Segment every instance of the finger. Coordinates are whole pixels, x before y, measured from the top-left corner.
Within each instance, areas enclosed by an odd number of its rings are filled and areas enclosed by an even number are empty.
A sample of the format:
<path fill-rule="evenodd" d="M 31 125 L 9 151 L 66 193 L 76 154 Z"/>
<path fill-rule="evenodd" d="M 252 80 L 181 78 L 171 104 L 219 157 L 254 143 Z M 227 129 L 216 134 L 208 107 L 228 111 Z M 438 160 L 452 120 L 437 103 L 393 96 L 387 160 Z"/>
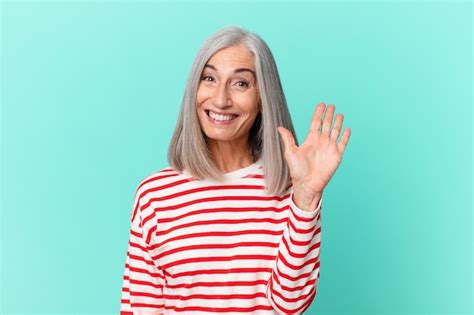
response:
<path fill-rule="evenodd" d="M 334 125 L 330 133 L 330 137 L 333 141 L 337 141 L 337 140 L 339 136 L 343 121 L 344 118 L 342 114 L 340 113 L 336 115 L 336 116 Z"/>
<path fill-rule="evenodd" d="M 338 146 L 337 144 L 340 153 L 343 154 L 350 137 L 351 133 L 351 130 L 348 128 L 347 127 L 344 131 L 340 141 L 339 140 Z"/>
<path fill-rule="evenodd" d="M 324 119 L 322 126 L 322 134 L 326 134 L 329 135 L 330 133 L 330 129 L 332 124 L 334 111 L 335 111 L 335 106 L 331 104 L 327 107 Z"/>
<path fill-rule="evenodd" d="M 277 129 L 281 136 L 284 144 L 284 147 L 285 151 L 290 153 L 294 151 L 297 148 L 295 140 L 291 132 L 287 129 L 283 127 L 278 127 Z"/>
<path fill-rule="evenodd" d="M 310 132 L 319 132 L 319 129 L 321 125 L 322 117 L 325 108 L 325 104 L 322 102 L 318 104 L 315 109 L 310 127 Z"/>

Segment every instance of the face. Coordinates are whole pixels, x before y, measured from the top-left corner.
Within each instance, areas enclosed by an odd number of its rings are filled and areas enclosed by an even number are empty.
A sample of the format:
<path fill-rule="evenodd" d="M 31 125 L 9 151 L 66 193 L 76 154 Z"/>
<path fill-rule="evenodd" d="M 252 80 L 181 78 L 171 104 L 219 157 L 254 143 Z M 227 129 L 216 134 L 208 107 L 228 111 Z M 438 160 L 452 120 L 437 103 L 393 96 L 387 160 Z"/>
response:
<path fill-rule="evenodd" d="M 249 132 L 259 112 L 260 97 L 257 86 L 253 56 L 244 46 L 239 45 L 226 48 L 218 51 L 208 61 L 203 70 L 197 92 L 197 110 L 201 128 L 207 137 L 210 145 L 214 145 L 218 142 L 226 142 L 231 144 L 240 145 L 247 143 Z"/>

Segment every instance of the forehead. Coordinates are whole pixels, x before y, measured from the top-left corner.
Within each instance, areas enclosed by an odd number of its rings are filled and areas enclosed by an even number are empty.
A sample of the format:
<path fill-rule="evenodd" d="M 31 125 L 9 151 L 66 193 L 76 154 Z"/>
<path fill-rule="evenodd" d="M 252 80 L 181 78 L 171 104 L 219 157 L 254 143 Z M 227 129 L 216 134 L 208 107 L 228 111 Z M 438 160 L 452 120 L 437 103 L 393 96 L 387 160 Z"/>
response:
<path fill-rule="evenodd" d="M 239 66 L 239 67 L 244 66 L 249 68 L 254 69 L 254 60 L 253 56 L 247 48 L 241 45 L 237 46 L 233 46 L 222 49 L 218 51 L 209 59 L 208 64 L 216 65 L 220 65 L 221 68 L 228 66 L 230 67 Z M 219 66 L 216 67 L 219 69 Z"/>

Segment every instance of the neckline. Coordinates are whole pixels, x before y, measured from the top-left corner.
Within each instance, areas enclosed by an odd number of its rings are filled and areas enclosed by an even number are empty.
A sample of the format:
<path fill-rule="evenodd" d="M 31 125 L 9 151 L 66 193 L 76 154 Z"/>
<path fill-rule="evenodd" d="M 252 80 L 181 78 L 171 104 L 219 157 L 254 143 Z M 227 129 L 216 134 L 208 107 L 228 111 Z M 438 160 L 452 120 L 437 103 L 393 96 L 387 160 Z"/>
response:
<path fill-rule="evenodd" d="M 259 171 L 258 170 L 261 165 L 261 159 L 260 157 L 257 161 L 247 166 L 230 172 L 224 173 L 223 172 L 223 177 L 226 179 L 231 179 L 240 178 L 253 172 Z"/>

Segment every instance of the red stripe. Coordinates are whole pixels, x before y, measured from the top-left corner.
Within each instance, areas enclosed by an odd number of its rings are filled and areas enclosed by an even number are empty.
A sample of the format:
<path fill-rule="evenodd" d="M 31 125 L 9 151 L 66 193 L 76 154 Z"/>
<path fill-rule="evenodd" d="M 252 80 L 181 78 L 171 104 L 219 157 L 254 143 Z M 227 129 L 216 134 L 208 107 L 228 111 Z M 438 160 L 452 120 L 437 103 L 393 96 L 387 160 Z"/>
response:
<path fill-rule="evenodd" d="M 132 222 L 133 222 L 138 211 L 140 201 L 144 196 L 150 192 L 152 192 L 160 189 L 164 187 L 167 188 L 175 186 L 177 186 L 184 183 L 189 182 L 189 180 L 179 182 L 175 182 L 171 184 L 169 184 L 170 186 L 165 185 L 156 187 L 146 190 L 140 194 L 136 200 L 136 203 L 133 212 L 132 218 Z M 146 184 L 165 178 L 176 176 L 179 174 L 167 174 L 169 175 L 157 176 L 152 178 L 140 184 L 136 191 L 135 195 L 137 195 L 139 190 Z"/>
<path fill-rule="evenodd" d="M 184 246 L 177 248 L 172 249 L 152 257 L 155 261 L 165 256 L 183 251 L 209 249 L 217 249 L 230 248 L 243 247 L 254 246 L 263 247 L 278 248 L 279 244 L 278 243 L 264 242 L 238 242 L 240 243 L 222 244 L 223 243 L 217 244 L 204 244 Z"/>
<path fill-rule="evenodd" d="M 231 268 L 227 269 L 223 269 L 195 270 L 182 272 L 174 274 L 172 274 L 168 272 L 167 275 L 174 279 L 176 278 L 183 277 L 200 275 L 223 274 L 230 274 L 253 273 L 258 273 L 262 272 L 271 273 L 273 269 L 269 268 Z"/>
<path fill-rule="evenodd" d="M 172 171 L 172 169 L 164 169 L 160 171 L 158 171 L 159 176 L 155 176 L 144 181 L 138 186 L 138 190 L 139 190 L 145 185 L 151 182 L 157 181 L 157 180 L 165 178 L 173 177 L 179 175 L 181 175 L 180 174 L 176 172 L 169 174 L 161 174 L 168 171 Z"/>
<path fill-rule="evenodd" d="M 194 193 L 207 191 L 226 190 L 237 190 L 241 191 L 246 190 L 264 190 L 266 186 L 262 185 L 232 184 L 234 185 L 218 185 L 204 186 L 191 189 L 182 191 L 171 195 L 165 196 L 162 198 L 165 200 L 174 199 L 172 198 L 185 196 Z"/>
<path fill-rule="evenodd" d="M 151 282 L 147 281 L 137 280 L 132 280 L 134 279 L 130 280 L 130 284 L 140 285 L 143 286 L 147 286 L 152 287 L 156 289 L 162 289 L 163 287 L 163 285 L 161 284 L 155 284 Z M 156 279 L 159 280 L 161 279 Z"/>
<path fill-rule="evenodd" d="M 282 272 L 277 264 L 275 269 L 279 276 L 288 280 L 292 282 L 297 281 L 301 279 L 305 279 L 309 277 L 312 271 L 313 271 L 317 268 L 319 268 L 320 262 L 318 261 L 310 272 L 303 273 L 295 277 L 292 276 Z"/>
<path fill-rule="evenodd" d="M 315 288 L 313 287 L 309 294 L 304 297 L 307 298 L 306 302 L 301 305 L 301 306 L 291 309 L 289 309 L 285 308 L 278 303 L 277 303 L 273 297 L 273 294 L 279 296 L 277 292 L 277 291 L 274 290 L 272 281 L 270 281 L 270 288 L 272 296 L 271 298 L 273 303 L 276 305 L 279 311 L 283 311 L 286 314 L 294 314 L 298 312 L 303 308 L 304 308 L 309 304 L 312 299 L 311 298 L 311 293 L 312 295 L 314 290 L 315 292 Z"/>
<path fill-rule="evenodd" d="M 132 228 L 130 231 L 132 235 L 138 238 L 142 238 L 142 233 L 134 231 Z"/>
<path fill-rule="evenodd" d="M 265 212 L 280 213 L 285 211 L 290 208 L 287 204 L 286 206 L 280 208 L 274 207 L 253 207 L 249 208 L 241 207 L 231 207 L 209 208 L 196 210 L 185 213 L 181 215 L 167 218 L 160 218 L 159 220 L 161 224 L 177 221 L 181 219 L 190 217 L 194 215 L 205 214 L 217 213 L 228 212 L 233 213 L 240 212 L 238 213 L 249 212 Z"/>
<path fill-rule="evenodd" d="M 166 235 L 176 230 L 197 226 L 203 226 L 221 224 L 232 224 L 230 225 L 249 223 L 255 223 L 259 222 L 277 224 L 285 223 L 288 220 L 285 218 L 280 219 L 264 218 L 250 218 L 248 219 L 230 219 L 210 220 L 206 220 L 196 221 L 175 226 L 172 227 L 166 230 L 161 230 L 156 232 L 156 236 Z"/>
<path fill-rule="evenodd" d="M 276 235 L 280 235 L 284 232 L 282 230 L 278 231 L 266 230 L 260 229 L 258 230 L 252 230 L 230 231 L 222 231 L 200 232 L 187 234 L 174 237 L 165 240 L 165 241 L 150 246 L 150 250 L 153 250 L 173 241 L 178 241 L 184 239 L 194 238 L 207 237 L 220 236 L 224 237 L 229 236 L 237 236 L 247 234 L 257 234 Z"/>
<path fill-rule="evenodd" d="M 303 313 L 309 308 L 315 297 L 317 293 L 317 287 L 313 292 L 311 296 L 307 301 L 306 303 L 305 301 L 305 306 L 301 309 L 301 313 Z"/>
<path fill-rule="evenodd" d="M 261 185 L 216 185 L 214 186 L 205 186 L 181 191 L 165 196 L 152 198 L 146 203 L 141 207 L 142 210 L 148 208 L 152 202 L 161 201 L 171 200 L 178 197 L 181 197 L 200 192 L 212 191 L 213 192 L 219 190 L 263 190 L 265 187 Z M 159 190 L 162 191 L 163 187 L 162 185 Z"/>
<path fill-rule="evenodd" d="M 164 304 L 155 304 L 137 303 L 131 303 L 132 310 L 134 308 L 140 308 L 144 307 L 149 308 L 153 308 L 162 309 L 164 306 Z"/>
<path fill-rule="evenodd" d="M 281 299 L 287 303 L 293 303 L 298 304 L 297 302 L 304 300 L 302 301 L 304 301 L 311 296 L 312 292 L 316 288 L 312 287 L 310 290 L 310 292 L 304 295 L 301 295 L 295 298 L 291 298 L 283 296 L 278 290 L 274 290 L 272 291 L 272 295 L 276 295 L 277 296 Z M 273 283 L 271 283 L 272 288 L 273 287 Z M 298 309 L 293 309 L 296 310 Z"/>
<path fill-rule="evenodd" d="M 309 285 L 315 285 L 317 281 L 317 279 L 312 279 L 310 278 L 311 274 L 316 268 L 312 270 L 311 273 L 307 273 L 306 281 L 304 285 L 300 286 L 289 287 L 282 284 L 280 281 L 278 274 L 282 273 L 281 272 L 279 269 L 277 272 L 273 272 L 272 277 L 273 275 L 273 280 L 283 289 L 290 292 L 295 291 L 297 291 L 297 288 L 300 288 L 300 290 Z M 319 270 L 317 274 L 319 277 Z"/>
<path fill-rule="evenodd" d="M 211 307 L 198 306 L 180 307 L 181 308 L 175 307 L 166 307 L 166 309 L 171 309 L 176 312 L 201 311 L 204 312 L 225 313 L 228 312 L 241 312 L 245 313 L 254 312 L 260 310 L 265 310 L 270 311 L 274 309 L 270 306 L 264 305 L 255 305 L 257 306 L 249 307 L 225 307 L 221 308 Z"/>
<path fill-rule="evenodd" d="M 128 264 L 126 264 L 126 269 L 127 267 L 129 271 L 131 271 L 139 273 L 146 274 L 154 278 L 158 277 L 164 279 L 164 277 L 163 275 L 159 273 L 155 273 L 151 272 L 148 270 L 140 268 L 133 267 Z"/>
<path fill-rule="evenodd" d="M 221 261 L 247 260 L 274 260 L 276 256 L 270 255 L 232 255 L 234 256 L 211 257 L 200 257 L 190 258 L 179 260 L 166 264 L 162 264 L 162 269 L 167 269 L 174 266 L 186 264 L 191 263 L 212 262 Z"/>
<path fill-rule="evenodd" d="M 310 218 L 302 217 L 296 214 L 295 209 L 294 209 L 290 206 L 291 211 L 293 216 L 294 216 L 296 220 L 302 222 L 306 222 L 311 223 L 309 222 L 317 221 L 317 220 L 319 216 L 319 210 L 317 211 L 307 211 L 307 212 L 316 214 L 316 217 L 312 218 Z"/>
<path fill-rule="evenodd" d="M 156 224 L 154 225 L 148 230 L 146 240 L 147 245 L 150 244 L 152 235 L 154 234 L 157 229 L 157 225 Z"/>
<path fill-rule="evenodd" d="M 287 251 L 291 257 L 299 259 L 304 258 L 308 255 L 309 252 L 316 248 L 320 248 L 320 242 L 318 242 L 314 244 L 309 248 L 307 253 L 296 253 L 292 252 L 290 248 L 286 239 L 283 236 L 282 241 Z"/>
<path fill-rule="evenodd" d="M 249 286 L 266 285 L 269 281 L 264 279 L 263 280 L 249 281 L 228 281 L 218 282 L 214 281 L 210 282 L 202 282 L 184 283 L 172 285 L 170 284 L 167 285 L 168 288 L 177 289 L 182 288 L 187 289 L 197 287 L 224 287 L 245 286 Z"/>
<path fill-rule="evenodd" d="M 318 279 L 311 279 L 306 282 L 305 283 L 304 285 L 296 286 L 291 286 L 293 287 L 286 286 L 280 283 L 279 280 L 279 279 L 275 272 L 274 274 L 274 278 L 275 282 L 279 284 L 282 290 L 284 290 L 290 292 L 294 292 L 301 291 L 307 286 L 311 286 L 316 284 L 317 280 Z"/>
<path fill-rule="evenodd" d="M 295 239 L 291 236 L 291 234 L 289 235 L 290 241 L 293 245 L 302 246 L 307 246 L 311 243 L 313 238 L 314 238 L 314 235 L 320 232 L 321 232 L 321 227 L 317 227 L 319 228 L 317 229 L 313 232 L 313 236 L 307 240 L 305 241 L 299 241 Z"/>
<path fill-rule="evenodd" d="M 130 254 L 127 255 L 131 258 L 129 259 L 139 260 L 137 261 L 142 261 L 149 265 L 153 266 L 156 264 L 152 261 L 146 260 L 144 257 Z"/>
<path fill-rule="evenodd" d="M 310 265 L 314 263 L 319 260 L 319 255 L 311 259 L 309 259 L 302 264 L 300 265 L 294 265 L 288 262 L 281 252 L 280 253 L 279 251 L 278 256 L 281 262 L 283 262 L 284 265 L 291 269 L 296 271 L 304 268 L 305 266 Z"/>
<path fill-rule="evenodd" d="M 214 299 L 225 300 L 242 299 L 247 300 L 251 299 L 260 298 L 267 298 L 265 292 L 257 292 L 253 294 L 220 294 L 222 295 L 216 294 L 194 294 L 186 296 L 180 295 L 169 295 L 165 294 L 163 296 L 165 300 L 182 300 L 203 299 L 210 300 Z"/>
<path fill-rule="evenodd" d="M 251 178 L 264 179 L 264 176 L 259 174 L 248 174 L 248 175 L 241 177 L 244 178 Z"/>
<path fill-rule="evenodd" d="M 293 230 L 294 232 L 302 234 L 308 234 L 314 231 L 316 227 L 316 225 L 315 225 L 308 229 L 300 229 L 295 226 L 291 220 L 288 220 L 289 225 Z"/>
<path fill-rule="evenodd" d="M 142 253 L 147 253 L 147 248 L 142 246 L 139 244 L 135 243 L 131 241 L 129 241 L 129 246 L 135 248 L 136 248 L 142 251 Z"/>
<path fill-rule="evenodd" d="M 162 294 L 157 294 L 146 292 L 130 292 L 130 296 L 145 297 L 156 299 L 156 300 L 164 298 Z"/>
<path fill-rule="evenodd" d="M 170 205 L 162 207 L 155 207 L 153 208 L 155 212 L 161 212 L 170 211 L 187 207 L 191 205 L 208 202 L 221 201 L 270 201 L 272 200 L 281 201 L 286 197 L 272 196 L 221 196 L 217 197 L 213 197 L 194 199 L 190 201 L 179 204 L 174 205 Z"/>

